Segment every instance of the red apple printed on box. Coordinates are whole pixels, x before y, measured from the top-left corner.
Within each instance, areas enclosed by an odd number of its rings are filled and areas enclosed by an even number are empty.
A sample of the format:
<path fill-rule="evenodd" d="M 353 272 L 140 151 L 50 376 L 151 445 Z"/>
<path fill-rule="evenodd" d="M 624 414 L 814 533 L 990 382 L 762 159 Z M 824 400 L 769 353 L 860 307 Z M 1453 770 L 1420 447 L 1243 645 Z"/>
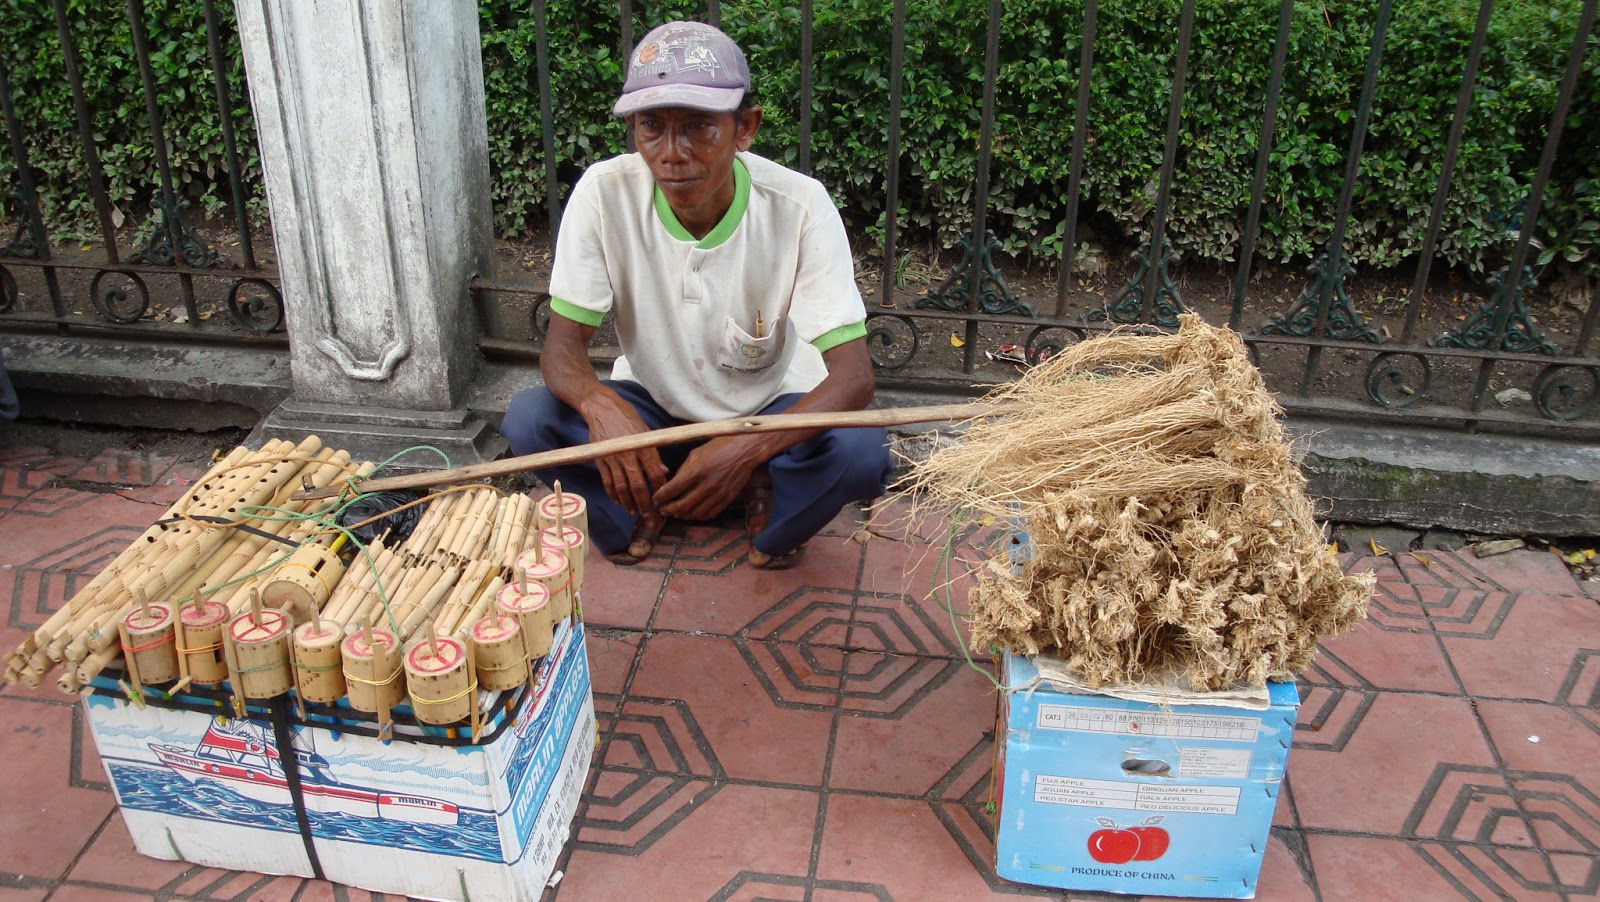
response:
<path fill-rule="evenodd" d="M 1167 831 L 1157 825 L 1164 819 L 1164 815 L 1155 815 L 1146 819 L 1141 826 L 1124 828 L 1120 827 L 1110 818 L 1096 818 L 1096 822 L 1103 828 L 1092 833 L 1088 839 L 1088 852 L 1095 861 L 1103 863 L 1121 864 L 1133 861 L 1152 861 L 1160 858 L 1168 849 L 1170 838 Z"/>

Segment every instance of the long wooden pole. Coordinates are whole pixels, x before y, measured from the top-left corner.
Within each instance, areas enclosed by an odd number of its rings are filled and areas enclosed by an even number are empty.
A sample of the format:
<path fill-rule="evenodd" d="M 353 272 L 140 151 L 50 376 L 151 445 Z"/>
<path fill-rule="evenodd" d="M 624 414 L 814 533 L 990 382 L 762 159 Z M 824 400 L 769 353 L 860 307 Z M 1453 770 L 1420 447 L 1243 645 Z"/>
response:
<path fill-rule="evenodd" d="M 765 415 L 688 424 L 577 446 L 450 469 L 374 479 L 359 484 L 361 492 L 379 492 L 465 482 L 507 475 L 538 468 L 581 462 L 619 453 L 722 436 L 823 428 L 879 427 L 996 416 L 1031 406 L 1031 401 L 982 401 L 970 403 L 855 411 Z M 291 497 L 295 500 L 311 500 L 335 496 L 345 487 L 340 485 L 297 491 Z"/>

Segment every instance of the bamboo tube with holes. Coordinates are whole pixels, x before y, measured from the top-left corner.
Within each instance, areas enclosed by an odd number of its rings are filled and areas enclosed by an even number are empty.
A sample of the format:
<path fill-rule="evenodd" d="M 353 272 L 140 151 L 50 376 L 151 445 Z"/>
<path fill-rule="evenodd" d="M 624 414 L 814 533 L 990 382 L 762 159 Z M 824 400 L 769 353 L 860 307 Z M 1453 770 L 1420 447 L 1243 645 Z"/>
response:
<path fill-rule="evenodd" d="M 497 497 L 493 491 L 480 492 L 481 497 L 468 516 L 468 520 L 458 538 L 448 552 L 458 560 L 471 559 L 479 556 L 492 526 L 491 517 Z"/>
<path fill-rule="evenodd" d="M 404 661 L 407 690 L 411 698 L 415 716 L 421 722 L 436 725 L 456 723 L 467 719 L 476 700 L 475 692 L 476 676 L 468 665 L 466 642 L 450 637 L 437 638 L 429 625 L 423 627 L 423 639 L 408 646 Z"/>
<path fill-rule="evenodd" d="M 322 617 L 342 626 L 348 619 L 348 611 L 354 600 L 359 594 L 361 585 L 371 577 L 373 561 L 381 559 L 387 549 L 381 537 L 367 546 L 365 553 L 358 552 L 323 609 Z"/>
<path fill-rule="evenodd" d="M 469 490 L 457 494 L 449 516 L 436 539 L 423 549 L 422 553 L 430 560 L 436 560 L 442 558 L 455 541 L 457 535 L 461 530 L 476 500 L 477 492 Z"/>
<path fill-rule="evenodd" d="M 446 494 L 426 502 L 423 506 L 422 513 L 411 533 L 400 547 L 403 552 L 410 552 L 427 544 L 435 536 L 440 523 L 447 517 L 449 505 L 455 496 L 451 494 Z"/>
<path fill-rule="evenodd" d="M 525 552 L 517 558 L 513 568 L 519 580 L 525 575 L 528 581 L 542 585 L 550 598 L 552 622 L 559 622 L 570 616 L 574 607 L 573 580 L 569 560 L 564 552 L 550 547 L 536 547 Z"/>
<path fill-rule="evenodd" d="M 347 698 L 354 709 L 365 712 L 385 714 L 403 699 L 405 688 L 401 674 L 399 642 L 386 630 L 365 625 L 344 639 L 340 645 L 343 674 L 347 683 Z"/>
<path fill-rule="evenodd" d="M 532 544 L 530 538 L 535 528 L 532 501 L 526 494 L 516 495 L 517 504 L 501 563 L 502 568 L 510 569 L 514 567 L 516 557 Z"/>
<path fill-rule="evenodd" d="M 331 703 L 345 695 L 347 685 L 343 673 L 340 649 L 342 633 L 335 625 L 322 621 L 313 608 L 312 619 L 296 628 L 293 635 L 292 651 L 297 693 L 303 700 L 318 703 Z"/>
<path fill-rule="evenodd" d="M 293 685 L 291 662 L 291 626 L 287 613 L 263 607 L 258 593 L 252 593 L 250 608 L 234 617 L 229 623 L 224 634 L 225 646 L 229 652 L 231 682 L 235 693 L 249 699 L 269 699 L 287 692 Z"/>
<path fill-rule="evenodd" d="M 506 512 L 511 502 L 511 496 L 503 496 L 498 498 L 492 516 L 492 526 L 486 542 L 485 552 L 480 556 L 492 560 L 499 558 L 498 552 L 502 549 L 506 524 Z"/>
<path fill-rule="evenodd" d="M 122 650 L 128 661 L 130 673 L 136 670 L 144 683 L 165 683 L 177 679 L 180 670 L 175 644 L 173 609 L 168 605 L 150 602 L 141 596 L 138 606 L 129 611 L 121 618 L 119 634 L 122 641 Z"/>
<path fill-rule="evenodd" d="M 178 653 L 187 668 L 187 675 L 192 684 L 214 686 L 224 681 L 228 674 L 223 645 L 223 632 L 230 613 L 226 606 L 214 601 L 201 600 L 180 606 L 177 619 L 180 628 Z"/>
<path fill-rule="evenodd" d="M 523 655 L 530 660 L 547 655 L 551 649 L 554 621 L 549 590 L 543 584 L 530 580 L 521 580 L 506 584 L 498 591 L 493 610 L 516 618 L 523 643 Z"/>
<path fill-rule="evenodd" d="M 477 621 L 468 632 L 468 640 L 474 652 L 476 674 L 481 688 L 492 691 L 500 691 L 514 688 L 527 682 L 530 677 L 530 667 L 521 638 L 519 624 L 515 617 L 503 614 L 493 614 Z"/>

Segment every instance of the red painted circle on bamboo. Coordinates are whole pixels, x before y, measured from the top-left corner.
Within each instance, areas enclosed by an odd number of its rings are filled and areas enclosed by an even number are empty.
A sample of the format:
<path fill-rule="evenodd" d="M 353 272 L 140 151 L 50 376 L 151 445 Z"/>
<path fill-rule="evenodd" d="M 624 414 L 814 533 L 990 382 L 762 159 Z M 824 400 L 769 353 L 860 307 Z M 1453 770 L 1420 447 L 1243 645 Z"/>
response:
<path fill-rule="evenodd" d="M 124 621 L 130 631 L 143 632 L 157 631 L 169 627 L 171 622 L 171 610 L 167 606 L 159 604 L 152 604 L 149 608 L 150 617 L 146 619 L 144 609 L 137 607 L 131 610 L 125 615 Z"/>
<path fill-rule="evenodd" d="M 320 634 L 315 631 L 316 624 L 312 622 L 306 622 L 295 628 L 294 636 L 296 641 L 306 646 L 317 647 L 332 645 L 336 645 L 341 637 L 341 633 L 337 625 L 331 622 L 324 622 Z"/>
<path fill-rule="evenodd" d="M 372 651 L 366 640 L 365 629 L 358 631 L 345 639 L 342 648 L 345 654 L 356 657 L 372 657 Z M 384 630 L 372 629 L 372 635 L 375 643 L 387 650 L 393 648 L 396 644 L 393 635 Z"/>
<path fill-rule="evenodd" d="M 534 612 L 545 606 L 549 601 L 549 589 L 540 582 L 528 581 L 526 594 L 522 593 L 514 582 L 502 587 L 496 599 L 497 608 L 510 614 Z"/>
<path fill-rule="evenodd" d="M 245 614 L 234 620 L 228 627 L 233 640 L 253 643 L 269 640 L 285 633 L 288 628 L 288 619 L 283 612 L 274 609 L 262 610 L 258 622 L 253 614 Z"/>
<path fill-rule="evenodd" d="M 459 641 L 449 638 L 435 638 L 439 654 L 435 657 L 430 651 L 429 644 L 425 641 L 414 644 L 408 652 L 406 666 L 409 671 L 428 674 L 444 672 L 456 668 L 464 659 L 464 647 Z"/>
<path fill-rule="evenodd" d="M 552 525 L 540 530 L 540 538 L 547 549 L 576 549 L 583 547 L 584 537 L 582 531 L 572 526 L 563 526 L 559 534 L 556 527 Z"/>
<path fill-rule="evenodd" d="M 230 613 L 227 605 L 214 601 L 204 601 L 198 611 L 192 603 L 183 604 L 180 615 L 186 629 L 203 629 L 218 625 L 225 621 Z"/>
<path fill-rule="evenodd" d="M 546 578 L 554 575 L 566 568 L 568 560 L 564 548 L 546 546 L 541 555 L 538 550 L 532 549 L 525 551 L 517 557 L 514 565 L 516 570 L 525 572 L 530 579 Z"/>
<path fill-rule="evenodd" d="M 580 496 L 565 492 L 562 496 L 562 502 L 560 510 L 562 516 L 569 519 L 577 517 L 584 511 L 584 499 Z M 539 510 L 542 516 L 552 519 L 556 519 L 557 513 L 556 496 L 552 494 L 544 497 L 539 504 Z"/>
<path fill-rule="evenodd" d="M 489 616 L 479 620 L 471 629 L 472 637 L 482 643 L 491 643 L 503 641 L 515 635 L 519 629 L 515 618 L 508 616 Z"/>

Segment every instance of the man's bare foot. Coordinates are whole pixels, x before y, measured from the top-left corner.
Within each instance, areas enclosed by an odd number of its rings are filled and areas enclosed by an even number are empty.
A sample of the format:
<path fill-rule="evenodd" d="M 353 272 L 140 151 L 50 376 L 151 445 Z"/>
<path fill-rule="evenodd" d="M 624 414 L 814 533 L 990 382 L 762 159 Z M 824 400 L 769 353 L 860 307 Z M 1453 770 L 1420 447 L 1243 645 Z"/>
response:
<path fill-rule="evenodd" d="M 664 525 L 664 518 L 656 514 L 646 514 L 637 521 L 629 546 L 625 550 L 606 555 L 608 560 L 619 566 L 632 566 L 648 558 L 660 536 Z"/>

